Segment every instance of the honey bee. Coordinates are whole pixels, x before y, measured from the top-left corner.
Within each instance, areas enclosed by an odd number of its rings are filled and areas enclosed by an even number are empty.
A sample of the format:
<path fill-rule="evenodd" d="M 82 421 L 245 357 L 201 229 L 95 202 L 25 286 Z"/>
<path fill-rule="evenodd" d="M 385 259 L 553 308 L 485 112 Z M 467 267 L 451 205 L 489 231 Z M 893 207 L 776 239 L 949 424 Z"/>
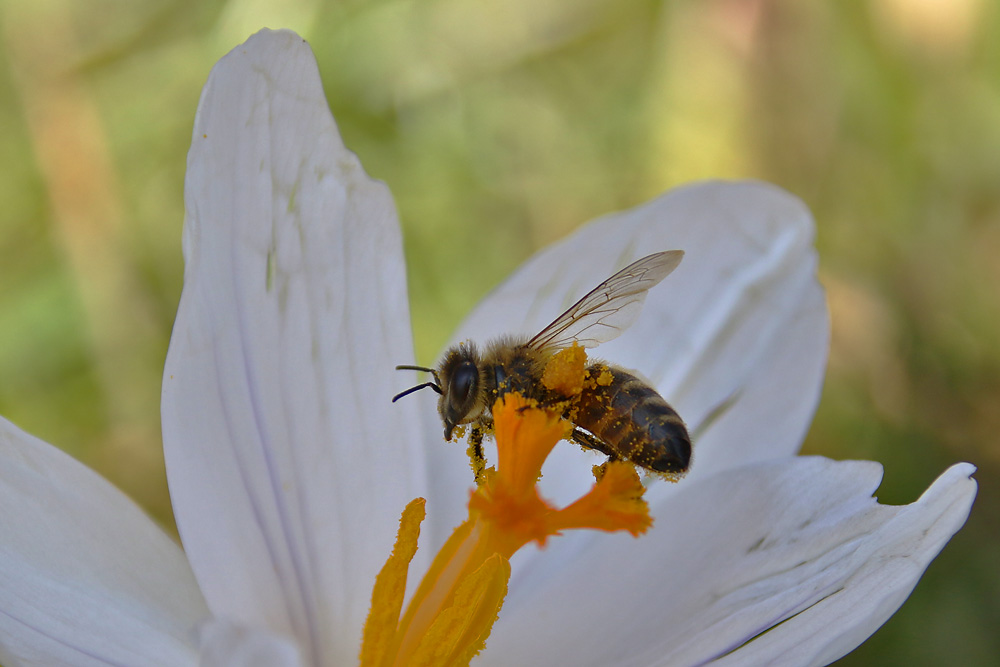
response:
<path fill-rule="evenodd" d="M 588 362 L 585 377 L 590 379 L 575 393 L 547 386 L 543 379 L 546 367 L 555 354 L 574 345 L 590 348 L 613 339 L 635 322 L 647 293 L 679 265 L 684 252 L 677 250 L 652 254 L 636 261 L 601 283 L 533 337 L 502 336 L 488 343 L 482 351 L 471 341 L 450 347 L 436 368 L 402 365 L 396 369 L 429 372 L 434 379 L 397 394 L 392 401 L 427 387 L 439 394 L 438 410 L 444 426 L 444 438 L 449 441 L 459 425 L 472 424 L 468 450 L 478 484 L 485 466 L 482 451 L 482 438 L 492 428 L 492 405 L 499 397 L 514 390 L 543 407 L 556 408 L 573 426 L 571 439 L 584 447 L 599 451 L 613 460 L 624 460 L 651 471 L 675 477 L 687 471 L 692 446 L 685 424 L 675 410 L 650 385 L 623 368 L 597 361 Z"/>

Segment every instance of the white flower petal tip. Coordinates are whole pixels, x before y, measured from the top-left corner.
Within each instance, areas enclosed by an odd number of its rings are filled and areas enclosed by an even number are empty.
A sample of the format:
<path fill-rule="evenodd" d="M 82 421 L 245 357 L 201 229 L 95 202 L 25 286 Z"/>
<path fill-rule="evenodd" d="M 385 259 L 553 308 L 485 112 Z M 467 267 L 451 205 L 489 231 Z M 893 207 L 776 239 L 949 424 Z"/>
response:
<path fill-rule="evenodd" d="M 823 665 L 847 654 L 880 627 L 905 600 L 929 563 L 966 520 L 977 490 L 969 463 L 950 467 L 913 505 L 881 506 L 872 495 L 881 480 L 882 466 L 871 462 L 837 462 L 816 457 L 793 457 L 727 471 L 683 488 L 664 505 L 650 534 L 638 540 L 614 537 L 596 541 L 571 562 L 547 563 L 540 556 L 518 581 L 512 581 L 510 594 L 484 656 L 484 664 L 547 664 L 556 661 L 580 665 Z M 615 609 L 615 615 L 601 615 L 601 632 L 593 633 L 594 609 Z"/>
<path fill-rule="evenodd" d="M 165 458 L 174 509 L 183 544 L 213 613 L 297 638 L 306 662 L 328 664 L 354 659 L 374 575 L 393 544 L 398 513 L 423 485 L 422 442 L 401 436 L 416 418 L 416 404 L 390 405 L 401 381 L 393 366 L 413 359 L 401 234 L 387 187 L 365 175 L 356 157 L 345 149 L 327 105 L 313 54 L 303 39 L 288 31 L 261 31 L 214 66 L 198 107 L 185 185 L 184 288 L 166 363 L 162 404 Z"/>
<path fill-rule="evenodd" d="M 6 665 L 195 664 L 196 648 L 191 640 L 191 630 L 209 614 L 183 552 L 135 503 L 101 477 L 71 457 L 0 419 L 0 648 L 0 663 Z"/>
<path fill-rule="evenodd" d="M 220 619 L 214 619 L 200 625 L 197 630 L 200 653 L 200 664 L 206 667 L 304 667 L 297 645 L 293 640 L 256 629 L 251 629 L 231 621 Z"/>
<path fill-rule="evenodd" d="M 977 482 L 971 477 L 976 467 L 968 463 L 959 463 L 946 470 L 914 504 L 899 507 L 878 505 L 872 509 L 876 522 L 859 516 L 857 527 L 873 526 L 849 558 L 830 566 L 837 577 L 835 586 L 828 586 L 822 597 L 715 663 L 721 665 L 827 665 L 854 650 L 888 620 L 905 602 L 930 563 L 966 522 L 977 492 Z"/>

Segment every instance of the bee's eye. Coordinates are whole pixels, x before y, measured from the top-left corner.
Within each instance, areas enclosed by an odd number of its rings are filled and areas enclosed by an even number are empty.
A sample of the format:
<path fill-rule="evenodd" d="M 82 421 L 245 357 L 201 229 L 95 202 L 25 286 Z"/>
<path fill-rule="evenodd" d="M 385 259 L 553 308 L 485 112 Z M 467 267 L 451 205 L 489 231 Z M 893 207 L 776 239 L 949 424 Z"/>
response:
<path fill-rule="evenodd" d="M 478 371 L 475 365 L 469 361 L 463 361 L 455 370 L 450 383 L 450 390 L 454 400 L 459 403 L 464 403 L 468 398 L 478 380 Z"/>

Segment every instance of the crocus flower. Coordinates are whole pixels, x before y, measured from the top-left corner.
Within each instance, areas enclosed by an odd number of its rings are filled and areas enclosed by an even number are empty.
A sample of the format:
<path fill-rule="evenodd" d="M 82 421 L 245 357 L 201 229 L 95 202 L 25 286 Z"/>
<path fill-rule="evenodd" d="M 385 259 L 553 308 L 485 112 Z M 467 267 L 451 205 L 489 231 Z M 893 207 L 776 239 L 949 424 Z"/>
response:
<path fill-rule="evenodd" d="M 399 536 L 413 579 L 434 587 L 443 573 L 429 564 L 455 529 L 486 510 L 468 499 L 473 480 L 461 445 L 443 442 L 431 395 L 388 401 L 412 380 L 392 368 L 413 361 L 400 229 L 388 189 L 370 178 L 343 145 L 326 104 L 309 45 L 293 33 L 262 31 L 225 57 L 212 72 L 196 117 L 186 183 L 185 284 L 164 373 L 162 415 L 167 474 L 183 552 L 127 498 L 74 460 L 4 421 L 0 424 L 0 661 L 5 665 L 336 665 L 357 663 L 369 610 L 391 635 L 395 623 L 373 587 L 378 571 L 401 572 L 390 556 L 403 510 L 409 505 Z M 642 372 L 686 419 L 695 440 L 692 472 L 677 485 L 652 479 L 645 497 L 654 523 L 642 536 L 586 530 L 548 537 L 544 549 L 523 547 L 487 574 L 507 589 L 478 665 L 576 665 L 825 664 L 853 650 L 901 605 L 932 558 L 964 523 L 976 491 L 971 464 L 953 465 L 911 506 L 882 506 L 872 497 L 882 474 L 877 463 L 795 456 L 818 400 L 828 342 L 828 325 L 807 210 L 785 192 L 761 183 L 706 183 L 679 189 L 634 210 L 602 218 L 535 256 L 481 304 L 461 327 L 455 340 L 538 330 L 576 298 L 632 259 L 661 249 L 684 249 L 685 263 L 651 293 L 635 326 L 600 349 L 601 357 Z M 555 445 L 545 464 L 539 495 L 558 507 L 586 493 L 595 456 L 565 442 Z M 514 411 L 510 428 L 532 439 L 546 432 L 531 411 Z M 419 549 L 413 531 L 416 497 L 427 499 Z M 497 424 L 501 449 L 514 439 Z"/>

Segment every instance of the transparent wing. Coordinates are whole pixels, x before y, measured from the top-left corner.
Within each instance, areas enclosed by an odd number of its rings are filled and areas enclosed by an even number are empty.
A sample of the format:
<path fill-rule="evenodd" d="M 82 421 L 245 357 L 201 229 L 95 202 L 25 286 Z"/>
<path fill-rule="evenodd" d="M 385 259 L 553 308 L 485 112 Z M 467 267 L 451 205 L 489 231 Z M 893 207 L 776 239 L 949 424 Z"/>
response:
<path fill-rule="evenodd" d="M 613 339 L 634 323 L 640 311 L 648 290 L 660 282 L 678 266 L 684 254 L 681 250 L 673 250 L 650 255 L 638 260 L 612 276 L 582 298 L 528 342 L 528 346 L 538 349 L 567 347 L 575 342 L 587 349 Z"/>

